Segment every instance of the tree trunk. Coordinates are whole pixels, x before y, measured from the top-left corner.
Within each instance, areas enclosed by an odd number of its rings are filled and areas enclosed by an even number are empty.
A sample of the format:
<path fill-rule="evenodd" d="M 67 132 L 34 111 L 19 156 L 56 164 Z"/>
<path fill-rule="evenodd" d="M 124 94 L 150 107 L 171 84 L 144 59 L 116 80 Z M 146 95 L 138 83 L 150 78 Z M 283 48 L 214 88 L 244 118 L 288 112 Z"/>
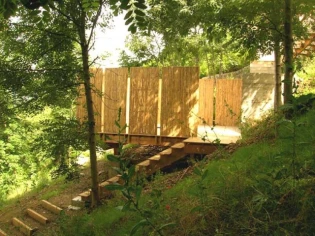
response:
<path fill-rule="evenodd" d="M 274 51 L 275 67 L 275 84 L 274 103 L 274 111 L 276 112 L 281 105 L 282 103 L 281 96 L 282 96 L 281 77 L 281 71 L 280 46 L 280 41 L 281 40 L 277 39 L 275 41 Z"/>
<path fill-rule="evenodd" d="M 97 159 L 96 150 L 95 127 L 95 122 L 93 106 L 92 93 L 90 80 L 89 55 L 89 46 L 86 39 L 86 34 L 85 29 L 86 25 L 84 12 L 83 11 L 81 18 L 79 33 L 80 35 L 80 41 L 82 58 L 83 66 L 83 76 L 85 92 L 87 112 L 88 116 L 88 123 L 89 137 L 88 139 L 90 155 L 90 164 L 92 184 L 92 205 L 98 204 L 99 206 L 100 202 L 98 183 Z"/>
<path fill-rule="evenodd" d="M 285 6 L 284 33 L 284 48 L 285 64 L 284 85 L 284 104 L 287 104 L 292 102 L 292 93 L 293 71 L 293 46 L 292 25 L 292 0 L 285 0 Z"/>

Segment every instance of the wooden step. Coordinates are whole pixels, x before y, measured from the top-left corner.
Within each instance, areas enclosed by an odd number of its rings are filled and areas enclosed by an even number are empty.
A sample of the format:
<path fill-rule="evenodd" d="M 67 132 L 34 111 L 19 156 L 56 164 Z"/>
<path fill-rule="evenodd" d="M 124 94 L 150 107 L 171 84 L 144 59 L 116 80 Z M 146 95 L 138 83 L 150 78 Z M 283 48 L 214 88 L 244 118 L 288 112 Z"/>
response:
<path fill-rule="evenodd" d="M 26 211 L 29 216 L 33 219 L 40 223 L 45 225 L 46 224 L 50 221 L 45 217 L 37 212 L 29 208 L 28 207 L 27 211 Z"/>
<path fill-rule="evenodd" d="M 175 145 L 171 146 L 171 148 L 176 149 L 183 149 L 185 145 L 182 141 L 181 143 L 173 144 Z"/>
<path fill-rule="evenodd" d="M 185 144 L 183 143 L 178 143 L 176 144 L 172 146 L 171 145 L 172 153 L 172 157 L 173 155 L 182 156 L 184 153 Z"/>
<path fill-rule="evenodd" d="M 152 171 L 156 171 L 161 168 L 163 168 L 166 164 L 167 159 L 165 157 L 164 160 L 165 163 L 163 163 L 163 160 L 162 160 L 160 155 L 158 154 L 149 158 Z"/>
<path fill-rule="evenodd" d="M 168 154 L 164 155 L 160 153 L 160 154 L 154 156 L 149 158 L 149 160 L 150 160 L 152 164 L 151 164 L 153 169 L 162 168 L 166 166 L 169 162 L 169 159 L 170 155 Z"/>
<path fill-rule="evenodd" d="M 86 202 L 91 202 L 92 198 L 91 190 L 90 190 L 83 192 L 78 195 L 81 197 L 81 201 Z"/>
<path fill-rule="evenodd" d="M 172 153 L 172 149 L 170 148 L 167 149 L 159 153 L 159 154 L 163 160 L 164 157 L 167 157 L 171 155 Z"/>
<path fill-rule="evenodd" d="M 42 206 L 46 209 L 54 213 L 54 214 L 58 214 L 58 215 L 62 213 L 63 211 L 63 209 L 62 209 L 57 206 L 56 206 L 53 204 L 45 200 L 42 200 L 41 203 Z"/>
<path fill-rule="evenodd" d="M 144 161 L 143 161 L 137 164 L 137 168 L 135 169 L 137 169 L 141 172 L 148 174 L 153 171 L 151 170 L 153 165 L 150 165 L 151 161 L 150 163 L 150 160 L 146 160 Z"/>
<path fill-rule="evenodd" d="M 175 156 L 177 155 L 171 152 L 173 151 L 172 148 L 168 148 L 170 149 L 167 149 L 163 151 L 160 153 L 161 161 L 162 164 L 161 167 L 162 168 L 169 165 L 173 162 L 172 159 L 173 156 Z"/>
<path fill-rule="evenodd" d="M 0 229 L 0 236 L 8 236 L 8 234 L 7 234 L 3 231 Z"/>
<path fill-rule="evenodd" d="M 112 184 L 113 183 L 121 183 L 120 176 L 121 175 L 116 175 L 118 176 L 115 176 L 107 180 L 106 181 Z"/>
<path fill-rule="evenodd" d="M 23 222 L 15 217 L 12 219 L 12 223 L 15 227 L 19 228 L 20 231 L 24 234 L 28 236 L 32 236 L 37 230 L 37 228 L 31 228 L 31 227 L 27 225 Z"/>
<path fill-rule="evenodd" d="M 85 206 L 85 201 L 82 201 L 82 197 L 80 196 L 78 196 L 76 197 L 71 200 L 71 205 L 77 207 L 84 208 Z"/>
<path fill-rule="evenodd" d="M 56 219 L 60 216 L 48 210 L 41 205 L 36 205 L 38 206 L 34 206 L 31 208 L 34 212 L 35 211 L 41 215 L 48 219 L 48 223 L 53 221 L 58 220 Z"/>

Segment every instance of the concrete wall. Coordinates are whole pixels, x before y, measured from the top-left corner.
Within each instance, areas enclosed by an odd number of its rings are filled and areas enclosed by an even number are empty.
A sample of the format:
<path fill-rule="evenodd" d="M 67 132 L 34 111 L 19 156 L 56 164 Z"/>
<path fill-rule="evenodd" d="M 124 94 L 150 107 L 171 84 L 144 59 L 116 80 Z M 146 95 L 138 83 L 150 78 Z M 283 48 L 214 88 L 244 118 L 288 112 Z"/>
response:
<path fill-rule="evenodd" d="M 242 121 L 249 119 L 251 120 L 256 119 L 260 119 L 263 115 L 273 108 L 274 104 L 274 79 L 275 81 L 274 73 L 272 68 L 273 64 L 267 61 L 264 65 L 262 62 L 254 62 L 254 64 L 241 70 L 235 72 L 209 77 L 218 79 L 222 78 L 241 79 L 243 80 L 242 105 L 241 104 L 242 113 Z"/>
<path fill-rule="evenodd" d="M 242 111 L 242 121 L 249 119 L 260 119 L 264 113 L 268 112 L 269 110 L 273 109 L 274 103 L 274 74 L 254 73 L 249 73 L 243 76 L 243 88 Z"/>

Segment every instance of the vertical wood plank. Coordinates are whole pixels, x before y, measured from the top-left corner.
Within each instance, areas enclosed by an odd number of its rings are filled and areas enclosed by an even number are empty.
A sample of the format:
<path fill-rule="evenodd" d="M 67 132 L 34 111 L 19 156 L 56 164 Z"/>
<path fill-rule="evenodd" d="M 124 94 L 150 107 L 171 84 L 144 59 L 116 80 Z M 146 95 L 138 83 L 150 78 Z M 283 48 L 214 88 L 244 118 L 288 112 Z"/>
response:
<path fill-rule="evenodd" d="M 216 91 L 215 114 L 215 121 L 216 125 L 229 126 L 235 126 L 239 124 L 241 114 L 242 92 L 242 79 L 218 79 L 216 83 Z"/>
<path fill-rule="evenodd" d="M 214 79 L 200 79 L 199 82 L 199 116 L 202 120 L 199 120 L 199 124 L 204 124 L 212 126 L 213 125 L 214 105 Z"/>
<path fill-rule="evenodd" d="M 118 111 L 121 107 L 121 118 L 120 116 L 121 126 L 124 126 L 126 123 L 126 108 L 127 90 L 128 68 L 109 68 L 105 70 L 105 89 L 103 97 L 105 105 L 104 106 L 103 121 L 104 119 L 104 133 L 117 133 L 118 129 L 115 124 L 118 117 Z"/>
<path fill-rule="evenodd" d="M 197 129 L 198 117 L 198 98 L 199 76 L 199 67 L 170 67 L 162 69 L 162 93 L 161 116 L 161 135 L 172 136 L 177 136 L 188 137 L 195 133 Z"/>
<path fill-rule="evenodd" d="M 130 93 L 131 94 L 130 98 L 129 133 L 132 134 L 157 135 L 158 102 L 159 82 L 159 68 L 144 68 L 136 67 L 131 68 L 130 75 L 131 84 Z"/>

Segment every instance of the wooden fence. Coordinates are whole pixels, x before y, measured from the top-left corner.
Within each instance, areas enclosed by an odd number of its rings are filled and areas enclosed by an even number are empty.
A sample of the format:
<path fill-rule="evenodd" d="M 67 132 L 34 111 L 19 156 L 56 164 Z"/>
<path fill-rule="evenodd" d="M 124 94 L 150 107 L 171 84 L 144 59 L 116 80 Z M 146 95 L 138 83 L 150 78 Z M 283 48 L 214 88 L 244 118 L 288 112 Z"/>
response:
<path fill-rule="evenodd" d="M 117 133 L 118 129 L 115 123 L 117 119 L 119 107 L 121 110 L 121 125 L 127 124 L 128 128 L 123 133 L 138 135 L 147 135 L 154 136 L 159 135 L 173 137 L 187 137 L 196 135 L 197 127 L 205 122 L 209 125 L 215 124 L 222 125 L 233 126 L 237 124 L 240 116 L 242 96 L 242 80 L 216 79 L 199 79 L 199 67 L 170 67 L 168 68 L 130 68 L 130 72 L 127 68 L 91 69 L 94 77 L 91 81 L 94 89 L 93 101 L 95 111 L 96 131 L 100 133 L 106 133 L 113 134 Z M 86 119 L 84 91 L 82 86 L 80 89 L 80 95 L 77 100 L 77 117 L 82 121 Z"/>

